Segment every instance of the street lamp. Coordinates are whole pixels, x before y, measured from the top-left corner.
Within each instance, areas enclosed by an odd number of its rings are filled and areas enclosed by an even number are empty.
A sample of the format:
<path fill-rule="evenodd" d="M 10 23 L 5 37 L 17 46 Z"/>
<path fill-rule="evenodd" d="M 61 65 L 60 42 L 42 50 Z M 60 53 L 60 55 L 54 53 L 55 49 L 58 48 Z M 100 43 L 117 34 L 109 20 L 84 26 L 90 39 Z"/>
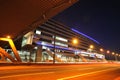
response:
<path fill-rule="evenodd" d="M 113 51 L 112 53 L 113 57 L 115 54 Z"/>
<path fill-rule="evenodd" d="M 111 52 L 108 50 L 106 52 L 107 54 L 106 55 L 108 56 L 108 60 L 110 60 L 110 56 L 111 57 L 109 53 Z"/>
<path fill-rule="evenodd" d="M 116 55 L 113 51 L 112 54 L 113 56 L 114 54 L 115 60 L 116 62 L 117 60 L 117 56 L 119 56 L 116 52 Z"/>
<path fill-rule="evenodd" d="M 10 38 L 12 37 L 8 35 L 7 38 L 11 39 Z"/>
<path fill-rule="evenodd" d="M 92 52 L 93 50 L 94 52 L 93 48 L 94 50 L 94 45 L 90 45 L 88 50 L 91 54 Z M 97 61 L 97 58 L 95 54 L 94 55 L 94 56 Z M 89 60 L 90 60 L 90 59 L 89 58 Z"/>
<path fill-rule="evenodd" d="M 90 45 L 88 50 L 91 52 L 93 50 L 94 46 L 92 45 Z"/>
<path fill-rule="evenodd" d="M 56 39 L 56 35 L 54 35 L 54 48 L 53 53 L 54 51 L 53 56 L 53 64 L 55 64 L 55 51 L 56 47 L 55 49 L 56 44 L 55 46 Z"/>
<path fill-rule="evenodd" d="M 73 44 L 78 44 L 78 39 L 74 38 L 72 41 Z"/>
<path fill-rule="evenodd" d="M 100 47 L 100 51 L 102 54 L 104 50 L 101 48 Z"/>
<path fill-rule="evenodd" d="M 112 52 L 112 56 L 113 55 L 116 53 Z"/>
<path fill-rule="evenodd" d="M 118 56 L 118 60 L 120 60 L 120 53 Z"/>
<path fill-rule="evenodd" d="M 110 52 L 108 49 L 107 51 L 108 55 Z"/>
<path fill-rule="evenodd" d="M 76 38 L 75 37 L 72 41 L 73 45 L 75 45 L 75 49 L 78 48 L 76 46 L 78 43 L 78 39 Z M 77 51 L 75 51 L 75 52 L 76 52 Z"/>
<path fill-rule="evenodd" d="M 115 55 L 118 56 L 118 54 Z"/>
<path fill-rule="evenodd" d="M 117 62 L 118 59 L 117 58 L 118 54 L 115 55 L 115 59 Z"/>
<path fill-rule="evenodd" d="M 104 49 L 100 48 L 100 51 L 103 52 L 103 50 Z"/>
<path fill-rule="evenodd" d="M 95 47 L 92 45 L 89 46 L 91 50 L 92 49 Z"/>
<path fill-rule="evenodd" d="M 79 39 L 75 38 L 72 40 L 72 43 L 75 47 L 75 57 L 77 53 L 77 48 L 78 40 Z M 77 59 L 79 59 L 78 56 Z M 76 62 L 76 57 L 75 60 Z"/>

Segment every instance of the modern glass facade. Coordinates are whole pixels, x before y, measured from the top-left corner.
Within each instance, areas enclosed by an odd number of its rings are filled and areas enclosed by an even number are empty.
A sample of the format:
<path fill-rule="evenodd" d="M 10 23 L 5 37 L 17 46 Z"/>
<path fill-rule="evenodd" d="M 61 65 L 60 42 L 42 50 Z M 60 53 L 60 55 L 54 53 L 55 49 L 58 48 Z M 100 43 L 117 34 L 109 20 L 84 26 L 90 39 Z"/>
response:
<path fill-rule="evenodd" d="M 88 36 L 78 31 L 79 30 L 72 29 L 56 21 L 52 20 L 48 20 L 47 22 L 39 26 L 33 31 L 30 32 L 23 36 L 22 47 L 22 49 L 24 50 L 20 51 L 20 55 L 22 59 L 23 62 L 53 62 L 53 56 L 55 53 L 55 62 L 94 62 L 100 61 L 101 62 L 105 61 L 105 57 L 104 54 L 99 51 L 99 50 L 101 47 L 99 43 L 99 42 Z M 73 43 L 73 39 L 76 38 L 78 41 L 78 43 L 76 44 Z M 91 49 L 90 46 L 90 45 L 92 45 L 95 47 Z"/>

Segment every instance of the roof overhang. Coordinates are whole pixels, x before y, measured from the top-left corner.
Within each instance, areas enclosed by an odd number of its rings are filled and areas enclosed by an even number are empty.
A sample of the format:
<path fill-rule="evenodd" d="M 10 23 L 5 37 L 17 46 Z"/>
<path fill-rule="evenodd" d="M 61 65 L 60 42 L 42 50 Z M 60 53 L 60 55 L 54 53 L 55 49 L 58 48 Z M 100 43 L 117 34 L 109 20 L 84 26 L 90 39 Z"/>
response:
<path fill-rule="evenodd" d="M 40 25 L 46 21 L 50 18 L 54 16 L 65 9 L 72 5 L 79 0 L 1 0 L 0 3 L 0 11 L 1 9 L 0 14 L 0 37 L 4 37 L 8 35 L 10 35 L 13 39 L 18 38 L 23 35 L 29 31 L 34 29 L 39 25 Z"/>
<path fill-rule="evenodd" d="M 36 25 L 40 25 L 50 18 L 54 16 L 60 12 L 67 8 L 76 2 L 78 0 L 1 0 L 0 3 L 0 11 L 1 9 L 0 14 L 0 37 L 3 37 L 7 35 L 11 35 L 12 37 L 13 38 L 21 34 L 23 34 L 30 30 L 34 29 L 38 26 Z"/>

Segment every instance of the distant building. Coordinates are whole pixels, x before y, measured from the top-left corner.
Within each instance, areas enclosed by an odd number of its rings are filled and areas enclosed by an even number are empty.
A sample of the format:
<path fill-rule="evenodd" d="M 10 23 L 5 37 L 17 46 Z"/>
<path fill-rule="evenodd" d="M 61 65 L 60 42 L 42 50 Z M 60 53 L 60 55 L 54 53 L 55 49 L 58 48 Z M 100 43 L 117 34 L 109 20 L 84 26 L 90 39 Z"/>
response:
<path fill-rule="evenodd" d="M 79 30 L 72 29 L 56 21 L 52 20 L 48 20 L 48 21 L 40 26 L 39 26 L 34 30 L 30 32 L 23 36 L 22 45 L 22 51 L 20 51 L 20 55 L 23 61 L 40 62 L 52 62 L 53 60 L 53 56 L 55 52 L 55 61 L 58 62 L 86 62 L 91 61 L 89 62 L 97 61 L 101 61 L 101 62 L 105 60 L 105 56 L 99 51 L 101 47 L 99 43 L 99 42 L 88 36 L 78 31 Z M 78 41 L 75 43 L 73 43 L 73 39 L 75 39 Z M 91 44 L 94 47 L 90 47 Z"/>

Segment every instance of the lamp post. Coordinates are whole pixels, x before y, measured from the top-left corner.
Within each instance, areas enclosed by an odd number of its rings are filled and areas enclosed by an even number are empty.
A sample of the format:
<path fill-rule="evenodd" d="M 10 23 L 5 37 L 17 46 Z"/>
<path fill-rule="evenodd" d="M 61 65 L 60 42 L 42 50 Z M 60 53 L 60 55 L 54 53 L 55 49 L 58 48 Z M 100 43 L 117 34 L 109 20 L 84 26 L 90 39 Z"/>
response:
<path fill-rule="evenodd" d="M 76 45 L 78 44 L 78 39 L 74 38 L 72 41 L 73 45 L 75 45 L 75 51 L 77 49 Z M 76 51 L 75 52 L 76 54 Z"/>
<path fill-rule="evenodd" d="M 119 61 L 118 60 L 117 58 L 118 54 L 115 54 L 115 61 Z"/>
<path fill-rule="evenodd" d="M 72 42 L 74 45 L 78 44 L 78 40 L 76 38 L 72 40 Z"/>
<path fill-rule="evenodd" d="M 110 52 L 111 51 L 107 50 L 108 60 L 110 60 Z"/>
<path fill-rule="evenodd" d="M 88 51 L 89 49 L 90 53 L 93 51 L 94 46 L 92 45 L 90 45 Z"/>
<path fill-rule="evenodd" d="M 54 35 L 54 46 L 53 53 L 54 51 L 53 56 L 53 64 L 55 64 L 55 45 L 56 39 L 56 35 Z"/>
<path fill-rule="evenodd" d="M 75 37 L 72 41 L 72 42 L 75 47 L 75 56 L 77 52 L 77 49 L 78 39 L 76 38 Z"/>
<path fill-rule="evenodd" d="M 53 40 L 53 64 L 55 64 L 55 56 L 56 52 L 55 54 L 56 46 L 56 27 L 54 27 Z"/>
<path fill-rule="evenodd" d="M 120 61 L 120 53 L 118 56 L 118 61 Z"/>
<path fill-rule="evenodd" d="M 100 48 L 100 49 L 101 54 L 105 55 L 104 54 L 103 52 L 104 52 L 103 48 Z M 103 58 L 102 58 L 102 59 L 106 60 Z"/>
<path fill-rule="evenodd" d="M 112 52 L 112 55 L 115 56 L 115 54 L 116 53 Z"/>
<path fill-rule="evenodd" d="M 92 49 L 95 47 L 92 45 L 89 46 L 91 50 Z"/>
<path fill-rule="evenodd" d="M 88 50 L 90 53 L 91 55 L 94 48 L 94 45 L 89 45 L 89 49 Z M 94 59 L 97 60 L 95 53 L 94 55 Z M 90 58 L 89 60 L 91 61 Z M 89 54 L 89 56 L 90 56 L 90 55 Z"/>
<path fill-rule="evenodd" d="M 104 62 L 105 60 L 106 62 L 105 55 L 106 57 L 105 50 L 103 48 L 100 48 L 101 55 L 102 54 L 105 56 L 102 58 Z M 110 53 L 109 49 L 107 53 Z"/>
<path fill-rule="evenodd" d="M 104 51 L 101 47 L 100 50 L 100 52 L 103 52 Z"/>

